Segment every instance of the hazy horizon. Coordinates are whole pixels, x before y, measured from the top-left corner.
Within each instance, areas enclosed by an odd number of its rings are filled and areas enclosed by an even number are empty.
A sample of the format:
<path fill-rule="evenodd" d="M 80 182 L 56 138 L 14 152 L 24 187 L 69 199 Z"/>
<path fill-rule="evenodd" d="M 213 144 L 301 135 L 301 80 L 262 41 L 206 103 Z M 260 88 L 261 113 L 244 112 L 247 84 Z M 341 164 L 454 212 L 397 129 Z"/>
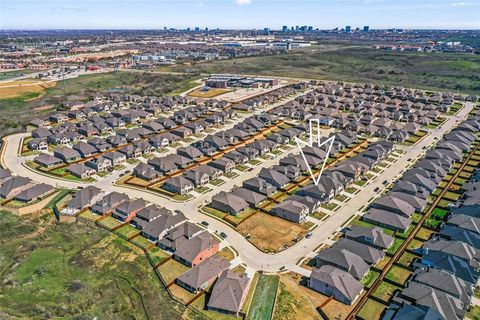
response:
<path fill-rule="evenodd" d="M 266 27 L 277 30 L 284 26 L 306 25 L 323 30 L 329 30 L 350 25 L 352 29 L 368 25 L 372 29 L 392 29 L 457 30 L 480 30 L 480 0 L 461 1 L 449 0 L 428 1 L 424 0 L 315 0 L 275 0 L 142 0 L 138 1 L 130 0 L 73 1 L 69 0 L 0 0 L 0 30 L 7 30 L 106 30 L 157 30 L 165 27 L 181 29 L 200 27 L 214 29 L 262 29 Z"/>

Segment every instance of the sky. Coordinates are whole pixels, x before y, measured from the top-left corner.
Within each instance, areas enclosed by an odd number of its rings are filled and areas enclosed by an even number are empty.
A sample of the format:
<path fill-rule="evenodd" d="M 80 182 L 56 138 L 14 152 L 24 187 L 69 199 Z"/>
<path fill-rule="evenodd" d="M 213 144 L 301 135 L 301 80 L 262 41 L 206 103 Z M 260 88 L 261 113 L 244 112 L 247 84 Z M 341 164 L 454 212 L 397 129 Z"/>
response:
<path fill-rule="evenodd" d="M 0 0 L 0 29 L 161 29 L 165 26 L 175 28 L 199 27 L 241 29 L 262 29 L 266 27 L 279 30 L 283 25 L 306 25 L 322 29 L 330 29 L 350 25 L 354 28 L 368 25 L 372 28 L 467 29 L 480 29 L 480 0 L 362 0 L 119 0 L 4 0 Z"/>

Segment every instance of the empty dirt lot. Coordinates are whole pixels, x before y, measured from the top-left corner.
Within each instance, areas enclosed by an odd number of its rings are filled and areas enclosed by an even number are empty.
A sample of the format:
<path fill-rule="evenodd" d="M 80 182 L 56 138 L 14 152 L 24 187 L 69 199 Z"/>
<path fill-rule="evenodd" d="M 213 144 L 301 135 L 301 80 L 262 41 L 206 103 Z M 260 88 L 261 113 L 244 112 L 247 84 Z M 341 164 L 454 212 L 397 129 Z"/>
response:
<path fill-rule="evenodd" d="M 292 223 L 283 219 L 259 212 L 238 226 L 237 231 L 244 235 L 250 234 L 250 241 L 259 249 L 265 252 L 277 252 L 282 250 L 286 244 L 289 246 L 295 243 L 295 238 L 301 238 L 307 233 L 308 229 L 305 225 Z"/>

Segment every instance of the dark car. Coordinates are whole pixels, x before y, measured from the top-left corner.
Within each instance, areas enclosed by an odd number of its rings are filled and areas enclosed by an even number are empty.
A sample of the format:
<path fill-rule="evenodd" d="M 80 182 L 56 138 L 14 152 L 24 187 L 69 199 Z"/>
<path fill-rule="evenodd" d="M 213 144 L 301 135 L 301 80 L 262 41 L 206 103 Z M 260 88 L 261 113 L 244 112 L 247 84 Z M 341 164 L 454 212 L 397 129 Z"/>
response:
<path fill-rule="evenodd" d="M 207 221 L 202 221 L 201 224 L 206 227 L 210 225 L 209 224 Z"/>
<path fill-rule="evenodd" d="M 219 234 L 221 238 L 226 239 L 227 237 L 227 235 L 223 232 L 222 232 Z"/>
<path fill-rule="evenodd" d="M 381 188 L 377 187 L 374 189 L 374 192 L 378 192 L 380 189 Z"/>

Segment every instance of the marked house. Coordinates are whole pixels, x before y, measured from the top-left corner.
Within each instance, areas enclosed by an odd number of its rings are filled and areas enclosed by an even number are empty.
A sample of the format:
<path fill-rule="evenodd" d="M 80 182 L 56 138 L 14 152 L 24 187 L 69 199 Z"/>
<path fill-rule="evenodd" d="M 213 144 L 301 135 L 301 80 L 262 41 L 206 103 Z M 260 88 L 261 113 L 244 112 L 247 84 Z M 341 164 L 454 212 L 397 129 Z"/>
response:
<path fill-rule="evenodd" d="M 309 207 L 301 202 L 294 200 L 287 200 L 275 205 L 270 212 L 274 215 L 293 222 L 300 223 L 304 222 L 309 213 Z"/>

